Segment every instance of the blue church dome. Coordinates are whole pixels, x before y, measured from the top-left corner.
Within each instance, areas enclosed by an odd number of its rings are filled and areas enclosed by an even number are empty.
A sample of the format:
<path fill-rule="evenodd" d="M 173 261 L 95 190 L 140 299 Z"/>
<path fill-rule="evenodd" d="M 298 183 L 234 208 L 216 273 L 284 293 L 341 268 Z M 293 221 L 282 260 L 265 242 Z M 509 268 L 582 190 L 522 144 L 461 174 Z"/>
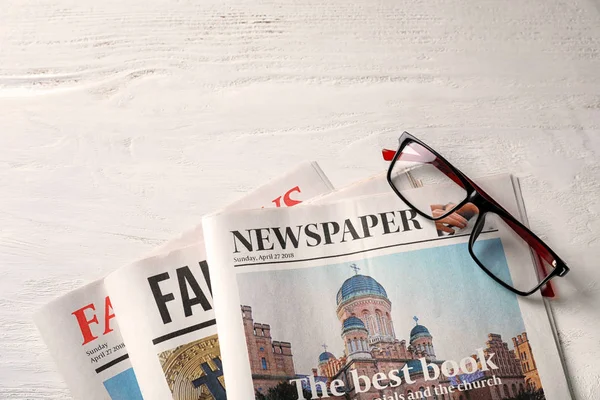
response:
<path fill-rule="evenodd" d="M 387 298 L 387 294 L 385 290 L 376 280 L 369 276 L 361 275 L 354 275 L 343 283 L 337 294 L 337 305 L 354 297 L 365 295 L 370 295 L 381 296 Z"/>
<path fill-rule="evenodd" d="M 335 357 L 332 353 L 328 352 L 324 352 L 320 354 L 319 358 L 319 362 L 326 362 L 330 359 L 334 359 Z"/>
<path fill-rule="evenodd" d="M 410 368 L 409 371 L 409 375 L 412 376 L 415 374 L 419 374 L 423 372 L 422 365 L 420 361 L 421 360 L 410 360 L 405 364 Z M 433 367 L 429 364 L 427 369 L 430 371 L 433 371 Z"/>
<path fill-rule="evenodd" d="M 362 320 L 354 316 L 352 316 L 348 318 L 343 322 L 342 333 L 343 333 L 349 330 L 356 329 L 361 329 L 366 330 L 366 328 Z"/>
<path fill-rule="evenodd" d="M 421 360 L 409 360 L 406 364 L 408 367 L 409 373 L 410 375 L 422 372 L 422 365 L 420 361 Z"/>
<path fill-rule="evenodd" d="M 426 336 L 431 337 L 431 335 L 427 328 L 425 326 L 417 324 L 416 326 L 411 329 L 410 335 L 411 341 L 418 336 L 422 337 Z"/>
<path fill-rule="evenodd" d="M 422 365 L 420 361 L 421 360 L 409 360 L 406 364 L 409 368 L 409 375 L 412 376 L 415 374 L 418 374 L 423 373 Z M 433 367 L 429 364 L 427 369 L 430 371 L 433 371 Z"/>

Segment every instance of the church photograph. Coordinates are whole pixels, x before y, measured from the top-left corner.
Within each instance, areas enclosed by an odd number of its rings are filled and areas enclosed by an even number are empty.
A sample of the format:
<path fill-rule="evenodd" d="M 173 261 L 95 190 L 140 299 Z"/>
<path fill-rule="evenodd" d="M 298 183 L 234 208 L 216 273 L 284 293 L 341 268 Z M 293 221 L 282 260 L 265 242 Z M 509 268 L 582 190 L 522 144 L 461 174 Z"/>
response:
<path fill-rule="evenodd" d="M 279 282 L 276 292 L 262 293 L 251 288 L 252 279 L 241 285 L 242 313 L 254 385 L 257 393 L 263 393 L 283 382 L 300 382 L 305 392 L 337 398 L 363 400 L 401 400 L 424 399 L 447 400 L 475 400 L 544 399 L 543 390 L 533 354 L 516 302 L 497 303 L 508 298 L 506 293 L 499 291 L 501 298 L 478 305 L 489 309 L 469 315 L 464 311 L 474 308 L 469 303 L 469 296 L 442 304 L 431 304 L 436 284 L 432 283 L 418 285 L 419 280 L 397 278 L 377 279 L 373 276 L 384 276 L 392 264 L 398 273 L 397 255 L 380 257 L 386 261 L 371 259 L 359 266 L 355 263 L 334 265 L 323 273 L 324 281 L 317 273 L 319 268 L 277 271 L 273 279 Z M 450 376 L 440 374 L 433 380 L 435 365 L 440 369 L 446 360 L 458 360 L 472 357 L 478 368 L 474 371 L 451 370 Z M 460 276 L 448 277 L 438 276 L 439 283 L 454 285 L 454 289 L 466 292 L 464 285 L 478 286 L 478 278 L 466 283 Z M 353 374 L 366 377 L 380 376 L 378 387 L 359 381 L 359 388 Z M 311 295 L 312 319 L 301 314 L 307 302 L 301 295 Z M 387 377 L 395 369 L 402 382 L 397 385 Z M 497 368 L 484 370 L 480 367 L 490 359 Z M 343 381 L 343 389 L 330 387 L 333 381 Z M 499 311 L 508 306 L 517 308 L 504 314 Z M 271 296 L 277 296 L 278 302 L 260 300 Z M 476 292 L 471 291 L 471 298 L 476 299 Z M 428 367 L 424 372 L 422 359 Z M 497 310 L 487 305 L 497 304 Z M 491 289 L 491 297 L 498 293 Z"/>

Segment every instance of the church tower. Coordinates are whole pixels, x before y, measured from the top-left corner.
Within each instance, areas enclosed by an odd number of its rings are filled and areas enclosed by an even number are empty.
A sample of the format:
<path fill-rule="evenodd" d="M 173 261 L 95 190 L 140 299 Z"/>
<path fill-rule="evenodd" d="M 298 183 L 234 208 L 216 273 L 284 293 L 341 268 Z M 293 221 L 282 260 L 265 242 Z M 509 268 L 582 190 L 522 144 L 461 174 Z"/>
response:
<path fill-rule="evenodd" d="M 416 315 L 413 319 L 415 320 L 416 326 L 411 330 L 410 335 L 410 346 L 414 351 L 420 355 L 422 354 L 431 361 L 436 359 L 435 351 L 432 340 L 432 336 L 426 327 L 418 323 L 419 319 Z"/>
<path fill-rule="evenodd" d="M 348 356 L 348 360 L 372 358 L 368 344 L 368 332 L 362 320 L 354 316 L 350 316 L 343 323 L 341 336 L 345 344 L 346 353 Z"/>
<path fill-rule="evenodd" d="M 385 343 L 392 343 L 397 342 L 391 317 L 391 303 L 383 286 L 370 276 L 359 274 L 360 269 L 354 264 L 350 266 L 354 270 L 355 275 L 347 279 L 337 293 L 337 316 L 341 323 L 349 326 L 341 328 L 343 332 L 351 327 L 358 333 L 357 329 L 366 334 L 366 339 L 369 350 L 373 347 Z M 359 328 L 356 319 L 360 320 L 363 326 Z"/>

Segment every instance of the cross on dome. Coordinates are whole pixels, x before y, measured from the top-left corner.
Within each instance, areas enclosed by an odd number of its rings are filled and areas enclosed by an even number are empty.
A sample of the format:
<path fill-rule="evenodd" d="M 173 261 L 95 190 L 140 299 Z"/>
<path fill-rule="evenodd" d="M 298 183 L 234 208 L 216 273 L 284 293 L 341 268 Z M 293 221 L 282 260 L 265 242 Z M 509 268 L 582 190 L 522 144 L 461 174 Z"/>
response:
<path fill-rule="evenodd" d="M 416 325 L 420 325 L 418 323 L 419 318 L 416 316 L 414 316 L 413 319 L 415 321 Z"/>
<path fill-rule="evenodd" d="M 356 276 L 357 274 L 358 276 L 358 271 L 361 269 L 355 264 L 351 264 L 350 267 L 350 268 L 354 270 Z"/>
<path fill-rule="evenodd" d="M 327 352 L 327 350 L 328 346 L 325 344 L 321 345 L 321 347 L 323 347 L 325 352 Z"/>

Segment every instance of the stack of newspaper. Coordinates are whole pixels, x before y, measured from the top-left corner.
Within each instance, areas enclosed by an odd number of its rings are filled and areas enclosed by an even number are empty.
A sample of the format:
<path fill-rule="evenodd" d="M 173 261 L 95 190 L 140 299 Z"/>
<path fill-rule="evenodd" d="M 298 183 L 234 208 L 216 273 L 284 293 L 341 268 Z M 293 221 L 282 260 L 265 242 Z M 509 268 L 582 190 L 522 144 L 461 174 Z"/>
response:
<path fill-rule="evenodd" d="M 571 398 L 550 313 L 539 293 L 522 299 L 494 282 L 473 262 L 467 249 L 468 229 L 449 235 L 437 229 L 434 223 L 419 217 L 390 190 L 383 174 L 335 191 L 316 163 L 306 163 L 216 213 L 205 217 L 201 225 L 160 247 L 144 259 L 118 269 L 110 275 L 51 302 L 35 315 L 35 321 L 75 400 L 188 400 L 317 399 L 326 398 L 382 400 L 545 399 L 563 400 Z M 514 215 L 525 219 L 518 183 L 509 174 L 479 179 L 480 185 Z M 500 229 L 490 229 L 486 239 L 497 245 L 496 264 L 511 274 L 536 274 L 532 260 L 504 250 Z M 424 186 L 413 180 L 405 182 L 417 196 L 430 196 L 444 187 Z"/>

